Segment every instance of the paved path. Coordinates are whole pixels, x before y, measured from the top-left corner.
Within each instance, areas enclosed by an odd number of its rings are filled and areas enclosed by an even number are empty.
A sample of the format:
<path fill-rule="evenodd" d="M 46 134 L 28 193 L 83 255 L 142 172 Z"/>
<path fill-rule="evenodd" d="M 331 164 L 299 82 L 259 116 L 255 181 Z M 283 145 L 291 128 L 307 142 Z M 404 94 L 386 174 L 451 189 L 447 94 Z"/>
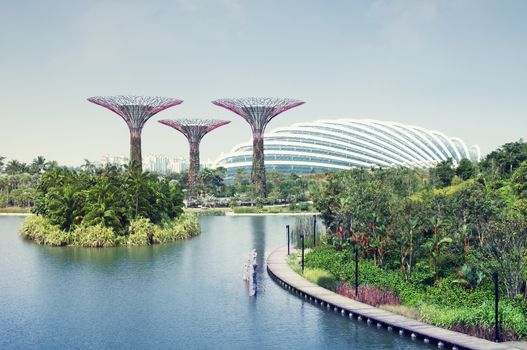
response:
<path fill-rule="evenodd" d="M 272 252 L 267 259 L 267 269 L 271 276 L 282 286 L 303 298 L 331 309 L 349 317 L 375 324 L 379 327 L 386 327 L 391 330 L 428 342 L 450 347 L 454 349 L 495 350 L 510 350 L 527 349 L 525 342 L 508 342 L 499 344 L 475 337 L 433 326 L 362 303 L 337 294 L 308 281 L 292 270 L 287 262 L 287 245 Z"/>

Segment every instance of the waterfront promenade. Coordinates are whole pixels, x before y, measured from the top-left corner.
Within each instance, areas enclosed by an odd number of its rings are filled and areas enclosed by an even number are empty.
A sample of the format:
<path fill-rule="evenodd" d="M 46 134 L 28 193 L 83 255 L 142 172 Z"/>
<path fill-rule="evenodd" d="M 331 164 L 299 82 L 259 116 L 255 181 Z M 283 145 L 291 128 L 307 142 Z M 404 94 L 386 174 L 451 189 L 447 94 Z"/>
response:
<path fill-rule="evenodd" d="M 416 341 L 436 344 L 440 347 L 456 349 L 489 350 L 510 350 L 527 349 L 527 342 L 514 342 L 496 343 L 434 326 L 371 306 L 337 294 L 308 281 L 292 270 L 287 261 L 287 245 L 273 251 L 267 258 L 267 269 L 270 274 L 280 285 L 301 297 L 325 308 L 355 320 L 366 322 L 379 328 L 383 327 L 395 333 L 412 337 Z"/>

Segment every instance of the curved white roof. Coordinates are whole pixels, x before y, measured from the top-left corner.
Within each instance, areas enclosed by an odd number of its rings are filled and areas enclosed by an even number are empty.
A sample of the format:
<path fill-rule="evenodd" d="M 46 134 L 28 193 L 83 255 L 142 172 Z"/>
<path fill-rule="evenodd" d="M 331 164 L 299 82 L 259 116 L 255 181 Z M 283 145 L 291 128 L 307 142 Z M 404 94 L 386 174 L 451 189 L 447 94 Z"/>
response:
<path fill-rule="evenodd" d="M 449 137 L 438 131 L 428 130 L 420 127 L 391 122 L 367 119 L 336 119 L 297 123 L 289 127 L 278 128 L 264 135 L 265 164 L 267 169 L 288 172 L 321 172 L 359 167 L 390 167 L 401 166 L 422 168 L 431 167 L 450 157 L 455 165 L 465 158 L 478 162 L 481 156 L 479 148 L 476 144 L 469 147 L 459 138 Z M 250 171 L 252 163 L 252 141 L 234 146 L 230 153 L 220 155 L 215 165 L 225 167 L 231 174 L 239 169 Z"/>

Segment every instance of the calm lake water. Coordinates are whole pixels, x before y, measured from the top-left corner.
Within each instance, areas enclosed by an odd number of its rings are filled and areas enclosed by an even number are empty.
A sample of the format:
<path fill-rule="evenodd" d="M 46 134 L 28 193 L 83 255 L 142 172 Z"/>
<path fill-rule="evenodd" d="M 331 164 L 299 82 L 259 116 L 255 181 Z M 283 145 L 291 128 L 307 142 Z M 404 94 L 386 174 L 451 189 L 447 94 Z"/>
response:
<path fill-rule="evenodd" d="M 93 249 L 43 247 L 19 238 L 18 229 L 23 217 L 0 217 L 0 349 L 290 349 L 415 349 L 432 348 L 393 333 L 353 321 L 303 301 L 281 288 L 271 280 L 265 269 L 265 257 L 274 249 L 285 244 L 285 225 L 294 223 L 294 217 L 201 217 L 202 235 L 191 240 L 168 245 L 150 247 Z M 257 249 L 259 266 L 259 295 L 249 298 L 246 286 L 241 279 L 243 265 L 252 247 Z"/>

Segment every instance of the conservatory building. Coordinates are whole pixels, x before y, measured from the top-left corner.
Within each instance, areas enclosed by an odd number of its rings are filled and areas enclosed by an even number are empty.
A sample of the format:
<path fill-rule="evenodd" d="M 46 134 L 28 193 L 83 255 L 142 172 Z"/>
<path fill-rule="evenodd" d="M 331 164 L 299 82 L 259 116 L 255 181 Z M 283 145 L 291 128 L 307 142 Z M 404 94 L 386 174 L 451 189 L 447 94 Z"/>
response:
<path fill-rule="evenodd" d="M 464 157 L 472 161 L 479 161 L 481 156 L 479 147 L 475 145 L 468 147 L 460 138 L 450 137 L 438 131 L 428 130 L 420 127 L 391 122 L 367 119 L 337 119 L 298 123 L 288 127 L 278 128 L 264 135 L 265 166 L 267 171 L 276 171 L 284 173 L 317 173 L 358 168 L 404 167 L 423 168 L 433 167 L 438 163 L 450 158 L 456 166 Z M 226 167 L 228 179 L 241 170 L 250 173 L 252 161 L 252 142 L 236 145 L 230 153 L 221 155 L 216 162 L 216 166 Z"/>

